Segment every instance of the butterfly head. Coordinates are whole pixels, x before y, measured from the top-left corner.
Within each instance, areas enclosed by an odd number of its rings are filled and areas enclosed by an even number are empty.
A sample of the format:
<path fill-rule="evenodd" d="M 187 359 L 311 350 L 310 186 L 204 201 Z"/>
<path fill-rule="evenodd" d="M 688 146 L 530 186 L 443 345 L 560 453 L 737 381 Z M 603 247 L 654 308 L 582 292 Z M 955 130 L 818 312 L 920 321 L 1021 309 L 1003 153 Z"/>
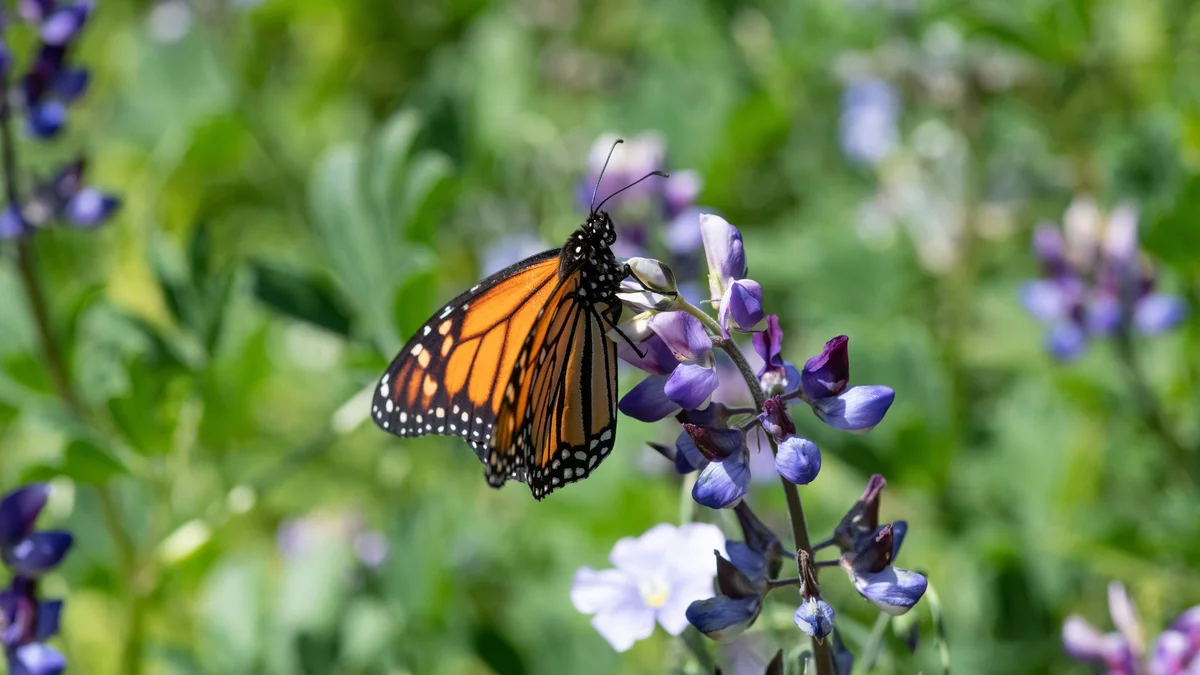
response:
<path fill-rule="evenodd" d="M 591 213 L 583 226 L 583 231 L 586 237 L 592 242 L 606 246 L 611 246 L 616 242 L 617 236 L 611 217 L 606 211 L 599 210 Z"/>

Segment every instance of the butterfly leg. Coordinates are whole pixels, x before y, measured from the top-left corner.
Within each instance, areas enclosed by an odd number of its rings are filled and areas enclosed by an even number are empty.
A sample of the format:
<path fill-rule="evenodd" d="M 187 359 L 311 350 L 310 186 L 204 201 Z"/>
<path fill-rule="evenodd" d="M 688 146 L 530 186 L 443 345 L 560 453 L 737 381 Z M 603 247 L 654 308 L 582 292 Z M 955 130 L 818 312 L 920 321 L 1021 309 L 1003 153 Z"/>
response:
<path fill-rule="evenodd" d="M 637 353 L 640 358 L 646 358 L 646 353 L 637 346 L 619 327 L 613 320 L 608 317 L 606 313 L 596 312 L 597 318 L 612 329 Z"/>

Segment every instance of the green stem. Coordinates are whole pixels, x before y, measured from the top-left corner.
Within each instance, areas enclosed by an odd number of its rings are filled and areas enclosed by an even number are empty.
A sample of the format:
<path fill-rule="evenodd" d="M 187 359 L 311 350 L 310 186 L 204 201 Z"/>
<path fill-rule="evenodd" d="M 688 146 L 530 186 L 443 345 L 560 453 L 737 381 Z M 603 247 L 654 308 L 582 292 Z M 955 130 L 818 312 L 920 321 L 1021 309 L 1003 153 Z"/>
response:
<path fill-rule="evenodd" d="M 18 167 L 15 142 L 11 127 L 12 115 L 7 96 L 0 96 L 0 164 L 3 170 L 4 195 L 26 232 L 17 241 L 17 265 L 23 291 L 30 310 L 44 361 L 58 396 L 73 415 L 84 423 L 88 421 L 85 411 L 73 388 L 62 350 L 54 332 L 33 249 L 33 233 L 24 221 L 18 185 Z M 122 525 L 113 496 L 107 484 L 96 487 L 105 524 L 119 552 L 129 592 L 129 621 L 122 661 L 125 666 L 120 672 L 126 675 L 139 675 L 141 671 L 141 647 L 143 640 L 143 609 L 135 586 L 137 565 L 135 548 L 132 539 Z M 7 92 L 9 87 L 8 77 L 0 70 L 0 92 Z"/>
<path fill-rule="evenodd" d="M 1194 487 L 1198 481 L 1196 464 L 1194 460 L 1195 453 L 1184 444 L 1173 432 L 1163 412 L 1161 403 L 1147 381 L 1139 365 L 1133 343 L 1131 331 L 1126 327 L 1117 332 L 1114 343 L 1139 415 L 1143 424 L 1159 441 L 1166 450 L 1172 476 L 1185 483 L 1185 487 Z"/>
<path fill-rule="evenodd" d="M 729 357 L 740 372 L 754 399 L 756 412 L 762 412 L 766 398 L 757 376 L 734 341 L 724 337 L 719 324 L 710 316 L 685 300 L 681 295 L 678 301 L 678 308 L 699 319 L 713 335 L 713 345 L 722 349 Z M 798 551 L 804 551 L 811 557 L 813 552 L 809 537 L 801 500 L 796 486 L 781 477 L 781 482 L 784 492 L 795 545 Z M 818 675 L 834 675 L 832 654 L 828 641 L 812 639 L 812 645 Z M 768 437 L 773 455 L 777 453 L 777 447 L 773 438 Z"/>
<path fill-rule="evenodd" d="M 856 664 L 855 672 L 864 675 L 870 673 L 881 651 L 886 629 L 891 619 L 891 615 L 881 612 L 878 616 L 876 621 L 864 647 L 861 657 Z"/>

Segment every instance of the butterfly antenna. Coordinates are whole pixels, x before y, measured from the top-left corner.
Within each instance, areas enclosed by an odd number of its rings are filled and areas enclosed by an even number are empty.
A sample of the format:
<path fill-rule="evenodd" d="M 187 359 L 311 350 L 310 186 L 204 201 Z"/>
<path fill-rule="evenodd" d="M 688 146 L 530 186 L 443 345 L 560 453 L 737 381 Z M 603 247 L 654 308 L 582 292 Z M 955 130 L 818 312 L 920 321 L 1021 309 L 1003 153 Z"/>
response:
<path fill-rule="evenodd" d="M 590 204 L 591 211 L 594 215 L 596 209 L 595 202 L 601 180 L 613 153 L 618 144 L 623 143 L 623 139 L 616 139 L 611 147 L 597 179 L 594 189 Z"/>
<path fill-rule="evenodd" d="M 662 171 L 654 171 L 647 174 L 641 178 L 609 195 L 598 205 L 593 208 L 593 213 L 598 209 L 602 208 L 604 203 L 623 192 L 633 187 L 647 179 L 653 176 L 668 178 L 670 175 Z"/>

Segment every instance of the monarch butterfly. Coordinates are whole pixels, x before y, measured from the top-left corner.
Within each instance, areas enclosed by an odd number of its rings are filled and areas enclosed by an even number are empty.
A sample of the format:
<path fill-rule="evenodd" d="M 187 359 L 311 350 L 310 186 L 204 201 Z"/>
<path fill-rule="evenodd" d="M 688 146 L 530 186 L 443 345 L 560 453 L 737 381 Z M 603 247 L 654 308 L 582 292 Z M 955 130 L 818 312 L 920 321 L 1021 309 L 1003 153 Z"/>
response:
<path fill-rule="evenodd" d="M 616 427 L 616 345 L 606 334 L 610 326 L 628 342 L 617 326 L 622 307 L 616 293 L 628 270 L 610 251 L 617 238 L 611 218 L 601 209 L 607 199 L 653 175 L 666 176 L 655 171 L 591 207 L 587 220 L 559 247 L 525 259 L 489 277 L 443 306 L 403 347 L 383 375 L 373 397 L 372 416 L 378 426 L 402 438 L 431 434 L 458 435 L 468 442 L 483 463 L 486 481 L 497 489 L 510 479 L 527 483 L 538 501 L 563 485 L 586 478 L 612 450 Z"/>

